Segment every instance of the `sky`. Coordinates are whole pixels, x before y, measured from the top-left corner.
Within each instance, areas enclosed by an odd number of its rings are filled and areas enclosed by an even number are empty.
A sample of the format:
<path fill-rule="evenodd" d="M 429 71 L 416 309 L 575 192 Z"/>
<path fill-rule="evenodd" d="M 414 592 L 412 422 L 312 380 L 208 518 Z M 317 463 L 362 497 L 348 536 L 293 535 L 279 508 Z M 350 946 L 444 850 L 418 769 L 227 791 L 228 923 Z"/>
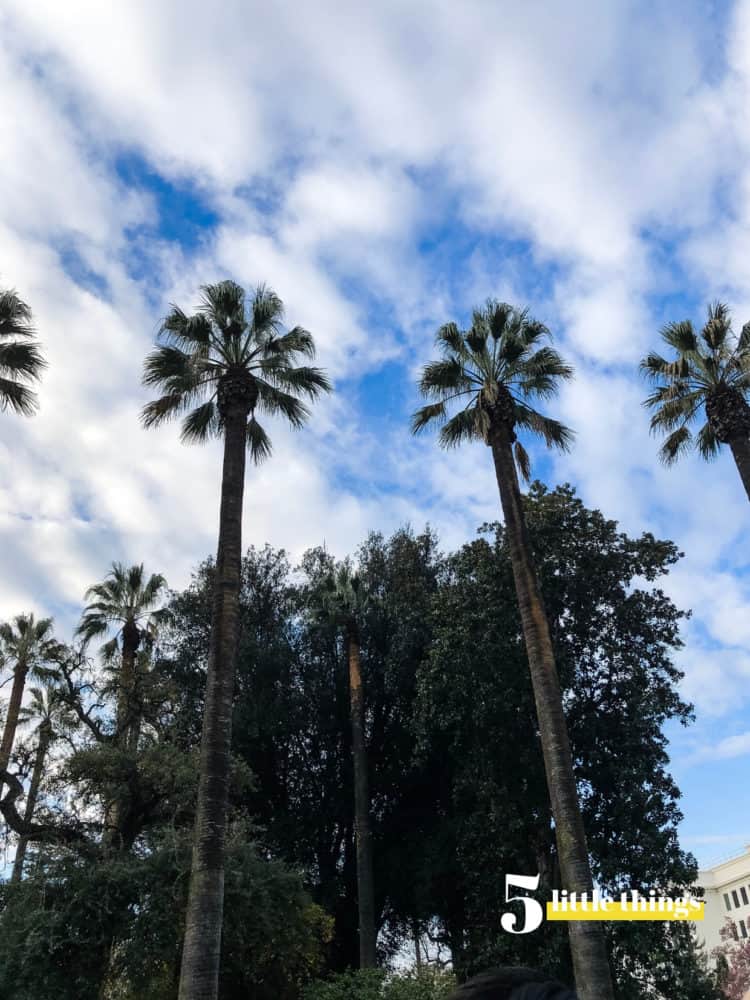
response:
<path fill-rule="evenodd" d="M 139 426 L 142 361 L 171 302 L 193 307 L 201 284 L 232 277 L 248 289 L 266 281 L 284 300 L 288 322 L 309 328 L 336 389 L 301 433 L 270 425 L 275 457 L 247 474 L 244 543 L 285 547 L 293 558 L 322 541 L 337 555 L 352 551 L 370 530 L 433 524 L 446 550 L 472 538 L 481 522 L 499 519 L 497 491 L 486 449 L 478 444 L 448 454 L 408 433 L 419 367 L 432 356 L 434 329 L 450 319 L 466 325 L 472 307 L 490 296 L 531 308 L 578 373 L 549 409 L 577 431 L 574 450 L 558 459 L 531 447 L 533 469 L 550 485 L 566 481 L 627 531 L 672 538 L 686 555 L 664 585 L 679 607 L 692 609 L 678 660 L 697 723 L 670 731 L 672 768 L 683 793 L 682 843 L 705 865 L 750 844 L 750 800 L 744 793 L 750 749 L 750 516 L 740 480 L 728 452 L 710 466 L 692 456 L 665 470 L 649 431 L 637 366 L 666 321 L 689 318 L 700 324 L 709 300 L 728 301 L 739 328 L 750 316 L 750 2 L 556 0 L 353 2 L 114 0 L 110 3 L 0 0 L 0 287 L 15 287 L 31 306 L 48 361 L 37 417 L 27 420 L 0 413 L 0 619 L 28 610 L 54 615 L 62 635 L 76 623 L 84 591 L 117 560 L 163 572 L 174 589 L 187 585 L 193 566 L 215 549 L 221 448 L 182 446 L 176 425 L 148 432 Z"/>

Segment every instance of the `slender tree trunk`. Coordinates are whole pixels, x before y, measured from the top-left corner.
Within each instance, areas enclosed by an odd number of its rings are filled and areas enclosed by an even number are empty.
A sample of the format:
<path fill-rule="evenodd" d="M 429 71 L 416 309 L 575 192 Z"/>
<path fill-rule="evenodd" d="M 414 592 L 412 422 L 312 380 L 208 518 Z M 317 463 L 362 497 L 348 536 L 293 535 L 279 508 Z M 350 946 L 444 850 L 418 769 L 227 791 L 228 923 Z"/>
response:
<path fill-rule="evenodd" d="M 134 622 L 128 621 L 123 628 L 122 635 L 122 653 L 117 702 L 116 718 L 117 726 L 117 744 L 123 749 L 130 749 L 131 735 L 136 708 L 135 704 L 136 690 L 137 653 L 140 642 L 140 636 L 138 628 Z"/>
<path fill-rule="evenodd" d="M 355 807 L 355 831 L 357 858 L 357 887 L 358 901 L 360 968 L 374 967 L 376 963 L 376 939 L 371 828 L 370 824 L 367 755 L 365 743 L 363 690 L 360 663 L 360 649 L 357 625 L 350 622 L 347 628 L 347 638 L 354 775 Z"/>
<path fill-rule="evenodd" d="M 37 799 L 47 752 L 51 741 L 51 728 L 42 723 L 37 751 L 24 814 L 24 822 L 28 824 L 32 821 Z M 28 837 L 22 835 L 19 839 L 11 877 L 11 882 L 21 882 L 23 868 L 28 842 Z"/>
<path fill-rule="evenodd" d="M 512 450 L 512 433 L 506 424 L 493 428 L 490 442 L 494 460 L 537 712 L 547 781 L 554 820 L 563 887 L 571 892 L 593 892 L 593 885 L 585 834 L 580 810 L 562 698 L 546 614 L 530 547 Z M 571 922 L 568 927 L 579 1000 L 613 1000 L 613 987 L 602 925 L 595 922 Z"/>
<path fill-rule="evenodd" d="M 7 770 L 15 738 L 28 668 L 23 661 L 19 661 L 15 666 L 13 681 L 3 733 L 2 741 L 0 743 L 0 772 Z M 3 783 L 0 779 L 0 798 L 2 795 Z"/>
<path fill-rule="evenodd" d="M 219 533 L 201 751 L 199 784 L 191 874 L 181 968 L 179 1000 L 215 1000 L 218 996 L 224 888 L 224 861 L 230 765 L 232 710 L 238 623 L 241 560 L 241 529 L 246 450 L 247 409 L 235 404 L 225 415 L 224 454 Z"/>
<path fill-rule="evenodd" d="M 749 500 L 750 500 L 750 437 L 742 434 L 731 439 L 729 443 L 734 459 Z"/>

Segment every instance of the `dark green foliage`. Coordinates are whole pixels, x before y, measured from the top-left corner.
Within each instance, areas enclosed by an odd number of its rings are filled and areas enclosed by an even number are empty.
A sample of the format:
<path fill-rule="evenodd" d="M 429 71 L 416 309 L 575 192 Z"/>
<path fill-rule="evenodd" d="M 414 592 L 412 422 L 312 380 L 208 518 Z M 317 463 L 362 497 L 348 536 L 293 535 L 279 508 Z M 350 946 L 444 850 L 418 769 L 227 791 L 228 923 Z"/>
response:
<path fill-rule="evenodd" d="M 455 979 L 451 973 L 429 968 L 419 972 L 409 972 L 390 975 L 381 970 L 361 970 L 342 973 L 328 980 L 312 983 L 303 991 L 302 1000 L 445 1000 L 455 985 Z"/>
<path fill-rule="evenodd" d="M 507 873 L 543 874 L 544 898 L 559 876 L 539 741 L 504 532 L 489 524 L 475 540 L 442 557 L 432 532 L 371 535 L 354 555 L 368 599 L 360 624 L 372 805 L 376 899 L 382 954 L 413 953 L 415 931 L 429 953 L 452 950 L 459 979 L 496 964 L 529 964 L 571 982 L 565 927 L 546 923 L 534 934 L 514 938 L 500 929 Z M 282 550 L 250 549 L 242 566 L 241 623 L 234 725 L 233 830 L 228 880 L 223 997 L 261 997 L 261 976 L 278 997 L 298 1000 L 297 985 L 312 977 L 322 948 L 321 977 L 358 964 L 356 876 L 352 816 L 351 736 L 345 655 L 338 625 L 313 623 L 308 613 L 310 592 L 330 575 L 333 559 L 323 548 L 309 551 L 296 572 Z M 68 849 L 31 845 L 25 885 L 2 888 L 8 908 L 0 916 L 0 975 L 18 986 L 18 1000 L 93 996 L 97 969 L 108 968 L 114 997 L 172 998 L 189 863 L 184 849 L 194 814 L 195 752 L 200 740 L 213 567 L 210 560 L 199 567 L 191 587 L 171 599 L 171 624 L 160 632 L 141 747 L 129 753 L 85 735 L 58 775 L 59 789 L 74 787 L 82 814 L 93 815 L 127 781 L 135 802 L 133 849 L 109 860 L 83 863 Z M 695 881 L 695 862 L 678 844 L 679 794 L 669 773 L 663 725 L 672 719 L 688 724 L 692 713 L 676 692 L 680 675 L 672 661 L 683 616 L 658 585 L 680 555 L 672 544 L 650 536 L 628 537 L 600 513 L 587 509 L 567 486 L 549 491 L 535 484 L 526 501 L 526 514 L 555 644 L 597 881 L 608 889 L 653 887 L 672 894 Z M 608 928 L 619 1000 L 716 1000 L 717 993 L 699 962 L 687 925 L 620 923 Z M 381 973 L 317 983 L 306 1000 L 370 999 Z M 423 1000 L 422 985 L 394 978 L 392 1000 Z M 96 692 L 109 707 L 96 718 L 110 732 L 115 694 Z M 51 782 L 42 814 L 53 819 L 57 784 Z M 272 938 L 284 957 L 281 966 L 269 957 Z M 289 974 L 283 983 L 273 980 L 281 967 Z M 78 944 L 75 961 L 65 942 Z"/>
<path fill-rule="evenodd" d="M 0 905 L 4 908 L 0 941 L 0 997 L 16 1000 L 96 1000 L 105 971 L 108 985 L 106 996 L 126 1000 L 174 998 L 180 946 L 181 918 L 185 908 L 190 857 L 189 835 L 164 832 L 150 841 L 149 850 L 88 865 L 69 858 L 37 870 L 19 886 L 1 885 Z M 330 933 L 330 921 L 304 892 L 299 877 L 279 863 L 261 859 L 241 828 L 230 838 L 226 878 L 226 927 L 223 947 L 221 1000 L 239 1000 L 251 995 L 258 1000 L 297 1000 L 300 985 L 319 969 L 323 946 Z"/>

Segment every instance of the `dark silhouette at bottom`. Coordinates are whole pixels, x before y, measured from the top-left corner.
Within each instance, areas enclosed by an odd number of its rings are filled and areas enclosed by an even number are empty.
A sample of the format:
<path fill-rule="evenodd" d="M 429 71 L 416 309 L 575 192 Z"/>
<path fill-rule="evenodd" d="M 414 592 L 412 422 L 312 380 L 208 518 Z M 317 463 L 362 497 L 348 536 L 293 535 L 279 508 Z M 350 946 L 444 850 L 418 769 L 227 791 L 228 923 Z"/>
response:
<path fill-rule="evenodd" d="M 452 993 L 449 1000 L 577 1000 L 577 994 L 556 982 L 550 980 L 546 974 L 534 969 L 519 967 L 508 967 L 489 970 L 474 977 L 465 983 Z"/>

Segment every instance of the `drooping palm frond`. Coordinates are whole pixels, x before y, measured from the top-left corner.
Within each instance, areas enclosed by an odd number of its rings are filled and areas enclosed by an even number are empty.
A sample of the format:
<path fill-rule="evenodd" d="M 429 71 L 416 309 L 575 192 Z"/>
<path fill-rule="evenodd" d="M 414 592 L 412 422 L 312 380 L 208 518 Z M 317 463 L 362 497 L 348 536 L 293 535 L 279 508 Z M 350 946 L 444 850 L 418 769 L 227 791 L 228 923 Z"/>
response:
<path fill-rule="evenodd" d="M 36 332 L 33 326 L 31 309 L 12 288 L 0 291 L 0 412 L 10 409 L 24 416 L 32 416 L 38 407 L 38 397 L 29 384 L 39 380 L 47 365 L 36 339 Z"/>
<path fill-rule="evenodd" d="M 463 331 L 453 322 L 439 327 L 435 340 L 442 357 L 424 366 L 419 382 L 420 393 L 431 401 L 414 412 L 411 431 L 418 433 L 434 423 L 440 427 L 439 440 L 442 447 L 451 448 L 471 440 L 487 440 L 493 418 L 491 414 L 502 390 L 511 399 L 513 426 L 541 437 L 548 446 L 566 450 L 572 442 L 572 432 L 559 422 L 542 415 L 530 404 L 537 399 L 548 399 L 555 395 L 561 381 L 572 377 L 573 371 L 553 347 L 538 342 L 550 336 L 548 329 L 525 311 L 492 299 L 473 311 L 471 326 Z M 525 478 L 530 473 L 529 457 L 521 444 L 515 451 L 519 470 Z"/>
<path fill-rule="evenodd" d="M 163 394 L 143 407 L 142 422 L 148 428 L 182 415 L 182 440 L 188 442 L 200 442 L 223 433 L 224 424 L 219 394 L 221 382 L 239 377 L 248 388 L 249 407 L 247 441 L 252 461 L 258 463 L 271 454 L 271 441 L 257 419 L 258 413 L 283 416 L 294 428 L 302 427 L 310 412 L 299 396 L 312 401 L 332 387 L 324 372 L 310 365 L 296 365 L 297 357 L 313 358 L 316 350 L 311 333 L 298 326 L 283 332 L 284 306 L 277 294 L 264 285 L 257 287 L 248 300 L 242 287 L 231 281 L 224 281 L 203 287 L 197 313 L 191 316 L 175 306 L 160 326 L 160 345 L 145 360 L 143 384 L 161 389 Z"/>
<path fill-rule="evenodd" d="M 655 386 L 643 403 L 651 411 L 650 428 L 653 434 L 667 434 L 659 450 L 660 459 L 669 466 L 693 448 L 706 460 L 712 460 L 719 452 L 721 444 L 705 407 L 728 389 L 741 404 L 750 394 L 750 324 L 745 324 L 739 336 L 733 334 L 730 311 L 725 303 L 715 302 L 708 305 L 706 321 L 698 335 L 690 320 L 668 323 L 661 330 L 662 341 L 675 352 L 670 359 L 654 351 L 649 352 L 640 363 L 641 373 Z M 693 424 L 700 419 L 704 421 L 697 432 L 692 431 Z"/>

